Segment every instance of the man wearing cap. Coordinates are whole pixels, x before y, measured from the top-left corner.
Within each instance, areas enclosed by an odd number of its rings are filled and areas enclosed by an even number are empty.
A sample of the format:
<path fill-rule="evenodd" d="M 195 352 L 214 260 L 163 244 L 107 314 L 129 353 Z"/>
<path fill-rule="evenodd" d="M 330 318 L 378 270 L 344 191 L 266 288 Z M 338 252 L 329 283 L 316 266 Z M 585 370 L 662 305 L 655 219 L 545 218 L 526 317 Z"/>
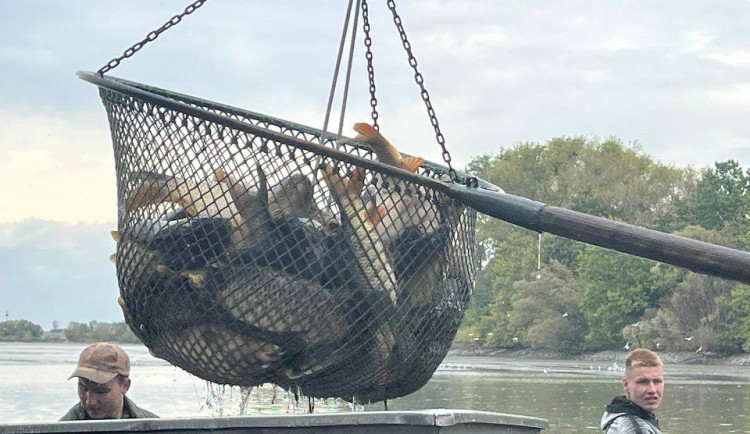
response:
<path fill-rule="evenodd" d="M 129 357 L 119 346 L 104 342 L 91 345 L 82 351 L 77 368 L 69 378 L 78 377 L 78 393 L 80 401 L 67 412 L 60 420 L 64 421 L 77 420 L 138 418 L 154 418 L 158 416 L 135 405 L 126 395 L 131 383 L 129 376 L 130 366 Z"/>

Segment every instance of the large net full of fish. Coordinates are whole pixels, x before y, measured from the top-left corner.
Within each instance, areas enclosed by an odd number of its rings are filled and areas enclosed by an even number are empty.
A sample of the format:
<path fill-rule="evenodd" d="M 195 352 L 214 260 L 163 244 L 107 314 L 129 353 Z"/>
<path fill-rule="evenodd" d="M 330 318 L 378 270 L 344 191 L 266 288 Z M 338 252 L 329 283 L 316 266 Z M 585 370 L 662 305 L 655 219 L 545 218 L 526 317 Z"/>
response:
<path fill-rule="evenodd" d="M 154 355 L 211 382 L 247 387 L 270 382 L 312 397 L 339 397 L 366 403 L 407 395 L 424 385 L 446 355 L 464 313 L 473 283 L 473 241 L 476 212 L 429 188 L 336 158 L 334 148 L 369 161 L 377 158 L 370 148 L 354 142 L 327 140 L 318 145 L 320 130 L 118 79 L 104 78 L 98 85 L 110 121 L 118 183 L 118 220 L 116 264 L 121 304 L 127 323 Z M 426 163 L 414 170 L 421 175 L 449 183 L 444 168 Z M 247 125 L 270 134 L 255 134 L 237 126 Z M 216 114 L 230 122 L 217 122 Z"/>

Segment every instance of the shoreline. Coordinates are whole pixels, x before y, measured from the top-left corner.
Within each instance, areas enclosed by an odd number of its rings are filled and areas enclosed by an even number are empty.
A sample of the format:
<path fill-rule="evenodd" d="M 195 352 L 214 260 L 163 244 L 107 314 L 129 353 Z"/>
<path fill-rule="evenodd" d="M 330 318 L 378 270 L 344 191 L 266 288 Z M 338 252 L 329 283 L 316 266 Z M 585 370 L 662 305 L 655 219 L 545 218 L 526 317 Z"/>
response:
<path fill-rule="evenodd" d="M 628 352 L 624 350 L 608 350 L 588 353 L 570 354 L 552 350 L 525 348 L 512 349 L 506 348 L 484 348 L 477 345 L 462 343 L 454 343 L 445 356 L 480 357 L 494 358 L 498 357 L 514 359 L 541 360 L 568 360 L 624 363 Z M 732 355 L 722 355 L 711 352 L 680 352 L 656 351 L 665 363 L 672 364 L 701 365 L 750 366 L 750 353 L 743 353 Z M 95 342 L 82 342 L 51 340 L 41 341 L 0 341 L 0 343 L 11 343 L 32 345 L 37 344 L 82 345 Z M 119 345 L 145 345 L 141 341 L 136 342 L 113 342 Z"/>
<path fill-rule="evenodd" d="M 590 353 L 570 354 L 550 350 L 525 348 L 521 349 L 495 348 L 483 348 L 477 346 L 457 343 L 453 345 L 446 356 L 496 357 L 524 359 L 557 360 L 600 361 L 624 363 L 627 355 L 627 351 L 608 350 Z M 750 353 L 745 353 L 726 356 L 710 352 L 678 352 L 656 351 L 665 363 L 672 364 L 746 366 L 750 366 Z"/>

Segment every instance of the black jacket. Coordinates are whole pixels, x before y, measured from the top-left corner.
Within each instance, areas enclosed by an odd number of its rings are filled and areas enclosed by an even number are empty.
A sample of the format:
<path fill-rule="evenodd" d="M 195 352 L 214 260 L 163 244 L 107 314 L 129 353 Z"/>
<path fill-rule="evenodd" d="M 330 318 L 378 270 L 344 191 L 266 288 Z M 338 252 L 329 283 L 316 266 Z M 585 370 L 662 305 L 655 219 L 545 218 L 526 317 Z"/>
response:
<path fill-rule="evenodd" d="M 124 406 L 123 410 L 128 418 L 157 418 L 159 417 L 155 414 L 139 407 L 131 400 L 126 396 L 124 396 Z M 91 419 L 86 411 L 79 402 L 68 411 L 59 421 L 90 420 Z"/>
<path fill-rule="evenodd" d="M 602 417 L 601 424 L 601 428 L 608 434 L 661 434 L 659 427 L 658 420 L 654 414 L 646 410 L 629 400 L 624 396 L 617 396 L 606 406 L 606 410 Z"/>

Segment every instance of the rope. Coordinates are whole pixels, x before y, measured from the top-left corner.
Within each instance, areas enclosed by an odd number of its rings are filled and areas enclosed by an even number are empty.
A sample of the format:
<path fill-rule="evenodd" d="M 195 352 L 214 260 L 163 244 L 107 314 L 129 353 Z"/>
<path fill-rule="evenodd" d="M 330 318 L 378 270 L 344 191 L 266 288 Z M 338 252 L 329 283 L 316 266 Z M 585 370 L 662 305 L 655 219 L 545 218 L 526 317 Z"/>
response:
<path fill-rule="evenodd" d="M 360 4 L 358 0 L 355 9 L 354 22 L 352 27 L 352 31 L 348 61 L 347 68 L 347 73 L 345 83 L 342 105 L 340 116 L 338 134 L 342 136 L 344 119 L 345 115 L 350 81 L 353 61 L 357 30 L 358 21 L 360 9 Z"/>
<path fill-rule="evenodd" d="M 333 103 L 342 57 L 349 25 L 352 6 L 354 0 L 349 0 L 348 4 L 337 57 L 328 100 L 322 132 L 320 136 L 320 145 L 324 144 Z M 346 86 L 348 87 L 348 74 Z"/>

